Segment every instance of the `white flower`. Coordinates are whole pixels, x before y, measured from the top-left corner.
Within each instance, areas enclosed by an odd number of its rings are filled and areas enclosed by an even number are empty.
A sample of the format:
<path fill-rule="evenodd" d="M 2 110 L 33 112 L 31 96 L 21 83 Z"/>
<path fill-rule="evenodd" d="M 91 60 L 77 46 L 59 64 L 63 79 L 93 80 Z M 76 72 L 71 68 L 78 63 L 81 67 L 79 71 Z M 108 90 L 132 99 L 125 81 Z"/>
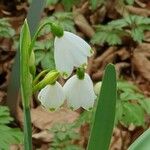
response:
<path fill-rule="evenodd" d="M 56 83 L 52 85 L 48 85 L 46 86 L 39 92 L 38 97 L 39 100 L 44 107 L 50 109 L 56 109 L 60 107 L 64 102 L 65 98 L 64 92 L 62 87 L 57 81 Z"/>
<path fill-rule="evenodd" d="M 67 73 L 68 77 L 72 72 L 74 67 L 78 67 L 81 65 L 86 63 L 87 65 L 87 57 L 90 56 L 91 56 L 91 48 L 89 44 L 87 43 L 82 39 L 78 36 L 70 32 L 64 31 L 64 35 L 61 37 L 56 37 L 54 43 L 54 55 L 56 67 L 56 69 L 63 73 Z"/>
<path fill-rule="evenodd" d="M 96 95 L 99 95 L 102 84 L 102 81 L 101 81 L 97 83 L 96 83 L 94 87 L 94 91 Z"/>
<path fill-rule="evenodd" d="M 89 110 L 89 108 L 93 107 L 95 99 L 96 99 L 96 96 L 93 89 L 93 84 L 88 74 L 85 73 L 84 79 L 82 80 L 78 79 L 77 75 L 72 76 L 65 84 L 63 88 L 64 88 L 64 92 L 65 92 L 68 103 L 68 105 L 74 109 L 74 110 L 79 108 L 82 107 L 87 110 Z"/>

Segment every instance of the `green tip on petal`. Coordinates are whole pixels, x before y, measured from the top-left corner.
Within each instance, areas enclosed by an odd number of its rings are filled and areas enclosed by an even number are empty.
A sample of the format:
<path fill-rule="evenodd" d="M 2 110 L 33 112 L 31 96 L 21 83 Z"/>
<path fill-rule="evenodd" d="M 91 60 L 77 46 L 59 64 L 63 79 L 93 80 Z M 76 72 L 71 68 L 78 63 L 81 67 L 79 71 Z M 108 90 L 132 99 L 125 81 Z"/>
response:
<path fill-rule="evenodd" d="M 49 111 L 53 112 L 57 109 L 54 108 L 49 108 Z"/>
<path fill-rule="evenodd" d="M 78 68 L 76 72 L 78 79 L 83 80 L 85 75 L 85 69 L 83 67 L 79 67 L 81 68 Z"/>
<path fill-rule="evenodd" d="M 51 30 L 54 35 L 58 37 L 62 37 L 64 33 L 63 29 L 60 25 L 53 23 L 51 25 Z"/>
<path fill-rule="evenodd" d="M 70 76 L 65 72 L 62 72 L 61 75 L 64 79 L 66 79 Z"/>
<path fill-rule="evenodd" d="M 94 51 L 91 47 L 90 52 L 92 56 L 94 53 Z"/>

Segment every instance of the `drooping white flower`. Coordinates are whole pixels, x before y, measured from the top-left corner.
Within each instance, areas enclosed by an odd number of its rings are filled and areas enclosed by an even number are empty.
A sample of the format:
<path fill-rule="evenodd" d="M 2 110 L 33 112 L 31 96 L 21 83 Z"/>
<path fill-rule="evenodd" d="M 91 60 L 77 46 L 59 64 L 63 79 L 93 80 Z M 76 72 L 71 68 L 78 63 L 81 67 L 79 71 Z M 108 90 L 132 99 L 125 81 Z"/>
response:
<path fill-rule="evenodd" d="M 56 83 L 52 85 L 48 85 L 46 86 L 39 92 L 38 97 L 39 100 L 44 107 L 48 109 L 56 109 L 60 107 L 64 102 L 65 98 L 65 95 L 62 87 L 58 82 L 54 82 Z"/>
<path fill-rule="evenodd" d="M 72 72 L 74 67 L 78 67 L 81 65 L 86 63 L 87 65 L 87 57 L 92 55 L 91 50 L 91 49 L 90 45 L 83 40 L 83 39 L 76 35 L 70 32 L 64 31 L 64 33 L 62 37 L 56 37 L 54 43 L 54 55 L 56 67 L 56 69 L 60 71 L 61 72 L 65 73 L 69 76 Z"/>
<path fill-rule="evenodd" d="M 77 75 L 72 76 L 65 84 L 63 87 L 64 88 L 64 92 L 65 92 L 68 103 L 68 105 L 74 109 L 74 110 L 79 108 L 82 107 L 87 110 L 89 110 L 89 108 L 93 107 L 95 99 L 96 99 L 96 96 L 94 92 L 93 85 L 93 84 L 88 74 L 85 73 L 84 79 L 80 80 L 77 76 Z"/>

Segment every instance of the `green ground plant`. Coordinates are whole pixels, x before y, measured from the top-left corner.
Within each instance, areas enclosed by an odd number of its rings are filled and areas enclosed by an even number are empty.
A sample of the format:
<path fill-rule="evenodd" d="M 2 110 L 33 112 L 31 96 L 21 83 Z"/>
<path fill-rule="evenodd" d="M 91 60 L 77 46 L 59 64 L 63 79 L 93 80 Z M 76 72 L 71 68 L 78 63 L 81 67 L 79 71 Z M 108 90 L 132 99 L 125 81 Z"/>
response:
<path fill-rule="evenodd" d="M 15 35 L 15 31 L 11 26 L 11 25 L 8 20 L 7 18 L 1 18 L 0 21 L 0 37 L 2 37 L 9 38 L 14 36 Z"/>
<path fill-rule="evenodd" d="M 0 106 L 0 135 L 1 133 L 0 140 L 0 149 L 5 150 L 9 150 L 11 145 L 14 144 L 21 144 L 23 141 L 23 133 L 21 132 L 19 128 L 10 127 L 10 125 L 13 121 L 14 120 L 10 115 L 10 113 L 8 107 L 4 106 Z"/>
<path fill-rule="evenodd" d="M 96 28 L 96 33 L 91 40 L 92 43 L 94 44 L 98 44 L 98 45 L 107 43 L 109 45 L 118 45 L 122 44 L 123 38 L 127 37 L 132 39 L 134 42 L 141 43 L 143 40 L 144 42 L 144 32 L 149 30 L 150 28 L 150 18 L 146 17 L 139 16 L 133 15 L 129 15 L 121 19 L 114 20 L 110 22 L 109 22 L 105 25 L 97 25 Z"/>

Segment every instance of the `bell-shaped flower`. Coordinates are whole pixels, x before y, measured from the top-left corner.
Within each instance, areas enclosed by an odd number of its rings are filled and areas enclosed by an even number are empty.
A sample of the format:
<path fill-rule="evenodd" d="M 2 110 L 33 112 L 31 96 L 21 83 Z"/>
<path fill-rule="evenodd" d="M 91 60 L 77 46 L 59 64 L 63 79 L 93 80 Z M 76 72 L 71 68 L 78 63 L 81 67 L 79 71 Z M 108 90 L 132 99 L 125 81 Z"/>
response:
<path fill-rule="evenodd" d="M 55 84 L 50 85 L 50 84 L 46 86 L 39 92 L 38 97 L 39 100 L 44 107 L 48 109 L 56 109 L 60 107 L 64 102 L 65 99 L 65 95 L 62 87 L 56 80 Z"/>
<path fill-rule="evenodd" d="M 66 94 L 67 101 L 69 106 L 74 109 L 74 110 L 79 108 L 81 107 L 87 110 L 88 110 L 93 107 L 95 99 L 96 99 L 96 95 L 95 95 L 93 87 L 93 83 L 92 83 L 91 79 L 88 74 L 85 73 L 84 78 L 83 80 L 82 78 L 82 80 L 77 77 L 77 75 L 72 76 L 70 79 L 68 79 L 64 86 L 63 86 L 65 94 Z"/>
<path fill-rule="evenodd" d="M 87 58 L 89 55 L 90 57 L 92 53 L 91 50 L 92 50 L 89 44 L 84 41 L 83 39 L 76 35 L 70 32 L 64 31 L 64 32 L 63 36 L 59 37 L 56 37 L 54 43 L 54 54 L 56 69 L 58 70 L 68 77 L 72 72 L 74 67 L 78 67 L 82 65 L 83 64 L 87 64 Z"/>

